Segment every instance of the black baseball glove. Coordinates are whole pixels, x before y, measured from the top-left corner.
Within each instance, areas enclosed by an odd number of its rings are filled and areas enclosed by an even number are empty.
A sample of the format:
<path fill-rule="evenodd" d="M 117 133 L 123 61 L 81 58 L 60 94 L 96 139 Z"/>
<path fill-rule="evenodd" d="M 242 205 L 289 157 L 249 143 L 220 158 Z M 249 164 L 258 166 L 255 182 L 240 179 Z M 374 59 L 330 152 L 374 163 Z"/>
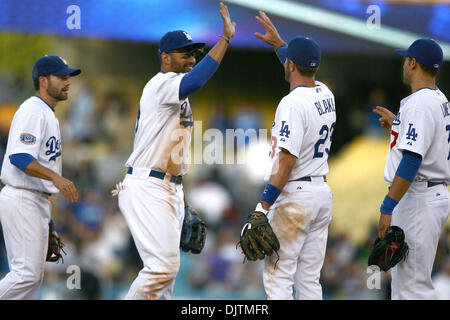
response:
<path fill-rule="evenodd" d="M 383 271 L 387 271 L 401 261 L 405 260 L 409 251 L 407 243 L 405 241 L 405 235 L 403 231 L 400 227 L 396 226 L 390 226 L 386 231 L 385 235 L 383 239 L 378 238 L 376 239 L 368 260 L 368 266 L 376 265 Z"/>
<path fill-rule="evenodd" d="M 280 248 L 280 244 L 276 235 L 273 231 L 266 216 L 266 214 L 260 211 L 254 211 L 248 216 L 245 224 L 242 229 L 238 245 L 240 245 L 246 258 L 251 261 L 262 260 L 266 256 L 271 256 L 274 252 L 278 254 L 277 252 Z"/>
<path fill-rule="evenodd" d="M 63 257 L 61 253 L 62 251 L 66 256 L 66 252 L 63 250 L 64 244 L 62 243 L 58 234 L 56 231 L 53 220 L 50 220 L 49 225 L 48 249 L 47 252 L 46 261 L 53 262 L 57 262 L 58 264 L 59 260 L 61 260 L 63 264 L 64 262 Z"/>
<path fill-rule="evenodd" d="M 184 218 L 181 236 L 180 243 L 180 248 L 185 252 L 191 252 L 194 254 L 199 254 L 202 250 L 205 244 L 206 234 L 206 226 L 205 222 L 201 220 L 198 213 L 189 207 L 185 207 L 185 218 Z"/>

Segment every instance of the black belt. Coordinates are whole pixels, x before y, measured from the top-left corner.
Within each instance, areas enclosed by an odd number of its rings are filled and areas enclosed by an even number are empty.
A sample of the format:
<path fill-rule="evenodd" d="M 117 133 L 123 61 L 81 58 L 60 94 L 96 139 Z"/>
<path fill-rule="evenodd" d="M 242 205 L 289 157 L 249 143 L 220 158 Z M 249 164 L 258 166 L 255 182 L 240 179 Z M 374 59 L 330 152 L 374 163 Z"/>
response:
<path fill-rule="evenodd" d="M 151 170 L 149 174 L 150 177 L 154 177 L 159 179 L 164 180 L 166 173 L 154 170 Z M 183 176 L 176 176 L 172 175 L 170 179 L 170 182 L 172 182 L 176 184 L 181 184 Z M 132 174 L 133 172 L 133 168 L 131 167 L 129 167 L 127 171 L 128 174 Z"/>
<path fill-rule="evenodd" d="M 429 188 L 434 186 L 442 184 L 444 185 L 447 183 L 443 182 L 434 182 L 428 181 L 427 183 L 427 187 Z"/>
<path fill-rule="evenodd" d="M 437 182 L 427 181 L 427 188 L 428 188 L 439 185 L 441 184 L 446 185 L 446 182 Z M 389 186 L 388 189 L 389 191 L 391 188 L 391 186 Z"/>
<path fill-rule="evenodd" d="M 293 181 L 307 181 L 311 182 L 312 180 L 310 176 L 305 176 L 307 177 L 303 177 L 295 180 L 290 180 Z M 327 182 L 326 176 L 322 176 L 324 182 Z"/>

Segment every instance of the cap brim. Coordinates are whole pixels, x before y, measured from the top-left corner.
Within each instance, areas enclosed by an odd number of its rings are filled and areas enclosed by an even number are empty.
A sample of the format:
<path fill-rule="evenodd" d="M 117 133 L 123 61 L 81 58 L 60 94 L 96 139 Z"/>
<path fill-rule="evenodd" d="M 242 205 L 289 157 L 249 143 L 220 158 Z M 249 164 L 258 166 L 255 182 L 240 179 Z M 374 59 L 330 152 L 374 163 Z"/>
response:
<path fill-rule="evenodd" d="M 53 73 L 52 74 L 59 76 L 63 76 L 67 75 L 74 76 L 79 75 L 81 73 L 81 69 L 74 69 L 67 67 L 63 69 Z"/>
<path fill-rule="evenodd" d="M 397 54 L 404 56 L 408 56 L 409 55 L 407 50 L 403 50 L 398 49 L 394 50 Z"/>
<path fill-rule="evenodd" d="M 173 51 L 179 51 L 184 52 L 184 51 L 188 52 L 202 48 L 207 44 L 204 43 L 190 43 L 189 45 L 174 49 Z"/>

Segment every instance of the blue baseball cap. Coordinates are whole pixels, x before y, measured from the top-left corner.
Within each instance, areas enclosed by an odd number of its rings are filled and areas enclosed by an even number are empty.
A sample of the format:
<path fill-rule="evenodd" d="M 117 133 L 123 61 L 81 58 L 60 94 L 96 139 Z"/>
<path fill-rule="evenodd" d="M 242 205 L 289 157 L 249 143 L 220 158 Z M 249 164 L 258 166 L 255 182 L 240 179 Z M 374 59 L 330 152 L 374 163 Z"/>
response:
<path fill-rule="evenodd" d="M 185 48 L 185 47 L 193 50 L 204 47 L 206 43 L 193 42 L 192 38 L 187 32 L 180 30 L 176 30 L 174 31 L 170 31 L 165 34 L 160 40 L 159 45 L 159 55 L 163 52 L 170 52 L 177 49 Z"/>
<path fill-rule="evenodd" d="M 81 73 L 81 69 L 73 69 L 69 67 L 66 61 L 62 58 L 58 56 L 44 56 L 37 60 L 34 65 L 32 71 L 32 76 L 33 80 L 37 79 L 41 76 L 46 76 L 50 74 L 60 76 L 70 75 L 71 76 L 75 76 Z"/>
<path fill-rule="evenodd" d="M 300 37 L 296 37 L 290 41 L 287 47 L 279 48 L 281 54 L 288 57 L 291 60 L 298 65 L 305 67 L 312 68 L 316 68 L 319 66 L 321 59 L 321 51 L 320 47 L 315 40 L 309 37 L 298 36 Z"/>
<path fill-rule="evenodd" d="M 439 70 L 442 65 L 443 61 L 443 52 L 441 48 L 437 42 L 431 39 L 418 39 L 411 44 L 407 50 L 395 50 L 396 53 L 404 56 L 408 56 L 415 59 L 422 64 L 426 66 L 435 70 Z"/>

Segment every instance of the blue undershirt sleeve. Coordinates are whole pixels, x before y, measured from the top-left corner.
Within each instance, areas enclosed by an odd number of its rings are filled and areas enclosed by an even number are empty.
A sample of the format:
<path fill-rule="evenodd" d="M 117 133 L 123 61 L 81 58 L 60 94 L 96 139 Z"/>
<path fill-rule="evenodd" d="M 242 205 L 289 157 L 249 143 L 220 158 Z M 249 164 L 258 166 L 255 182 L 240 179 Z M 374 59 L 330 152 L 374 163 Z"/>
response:
<path fill-rule="evenodd" d="M 17 153 L 9 156 L 10 161 L 14 166 L 18 167 L 21 171 L 25 172 L 27 166 L 32 162 L 36 160 L 33 156 L 27 153 Z"/>
<path fill-rule="evenodd" d="M 411 182 L 412 182 L 417 174 L 418 171 L 422 161 L 422 157 L 418 154 L 410 151 L 404 150 L 402 159 L 397 169 L 396 174 L 398 176 L 402 178 Z"/>
<path fill-rule="evenodd" d="M 216 61 L 210 56 L 206 55 L 192 70 L 185 75 L 181 81 L 180 85 L 179 94 L 179 99 L 183 100 L 197 91 L 204 86 L 207 81 L 211 78 L 218 68 L 220 64 Z"/>

